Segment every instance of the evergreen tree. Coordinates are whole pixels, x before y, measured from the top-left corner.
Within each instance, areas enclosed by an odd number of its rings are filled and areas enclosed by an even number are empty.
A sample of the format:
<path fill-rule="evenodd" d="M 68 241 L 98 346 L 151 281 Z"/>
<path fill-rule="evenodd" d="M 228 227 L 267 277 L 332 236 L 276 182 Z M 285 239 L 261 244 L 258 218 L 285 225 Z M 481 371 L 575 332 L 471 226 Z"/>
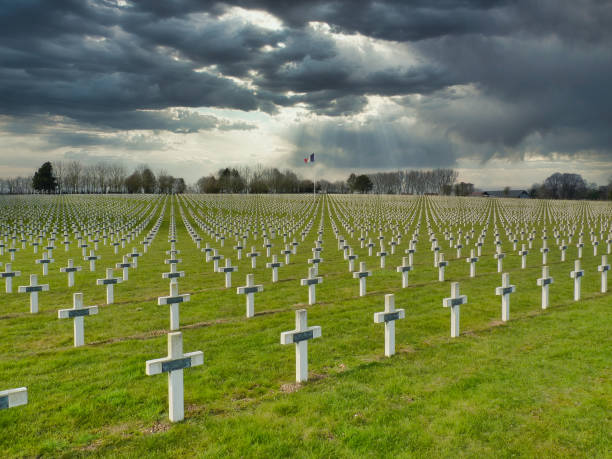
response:
<path fill-rule="evenodd" d="M 48 193 L 54 192 L 57 186 L 57 182 L 56 178 L 53 173 L 53 168 L 51 162 L 45 162 L 38 170 L 34 175 L 32 181 L 32 185 L 35 190 L 43 192 Z"/>

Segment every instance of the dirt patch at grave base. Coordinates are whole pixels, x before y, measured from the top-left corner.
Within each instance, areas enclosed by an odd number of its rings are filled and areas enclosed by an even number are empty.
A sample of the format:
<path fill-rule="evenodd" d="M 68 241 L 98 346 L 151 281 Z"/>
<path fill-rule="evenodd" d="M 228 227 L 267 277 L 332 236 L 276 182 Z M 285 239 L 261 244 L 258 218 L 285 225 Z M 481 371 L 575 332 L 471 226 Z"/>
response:
<path fill-rule="evenodd" d="M 86 445 L 78 449 L 81 451 L 89 451 L 87 452 L 95 451 L 101 447 L 103 443 L 103 439 L 97 439 Z"/>
<path fill-rule="evenodd" d="M 301 388 L 303 383 L 299 383 L 295 382 L 296 383 L 288 383 L 281 385 L 280 390 L 284 393 L 291 393 L 295 392 Z"/>
<path fill-rule="evenodd" d="M 143 433 L 148 434 L 153 434 L 162 433 L 167 431 L 170 429 L 170 425 L 171 424 L 158 421 L 156 421 L 152 426 L 143 430 Z"/>
<path fill-rule="evenodd" d="M 489 324 L 490 327 L 495 327 L 500 326 L 506 323 L 500 320 L 492 320 Z"/>

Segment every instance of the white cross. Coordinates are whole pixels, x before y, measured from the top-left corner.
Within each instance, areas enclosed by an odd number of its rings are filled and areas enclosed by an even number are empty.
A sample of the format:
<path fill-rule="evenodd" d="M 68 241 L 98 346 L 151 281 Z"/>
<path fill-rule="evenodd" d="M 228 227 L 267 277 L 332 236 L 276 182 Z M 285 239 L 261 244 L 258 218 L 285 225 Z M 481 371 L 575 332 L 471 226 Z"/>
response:
<path fill-rule="evenodd" d="M 84 257 L 84 261 L 89 261 L 90 265 L 90 270 L 91 272 L 95 271 L 95 264 L 96 260 L 100 259 L 102 257 L 94 255 L 94 250 L 90 250 L 90 255 Z"/>
<path fill-rule="evenodd" d="M 21 276 L 21 271 L 12 271 L 11 268 L 12 267 L 11 263 L 7 263 L 5 266 L 5 270 L 4 272 L 0 272 L 0 277 L 4 278 L 5 280 L 5 287 L 6 293 L 12 293 L 12 278 L 15 277 Z"/>
<path fill-rule="evenodd" d="M 84 346 L 84 316 L 86 316 L 98 314 L 98 306 L 93 306 L 83 307 L 83 293 L 74 293 L 73 298 L 73 308 L 69 309 L 62 309 L 58 310 L 58 319 L 74 318 L 74 347 Z"/>
<path fill-rule="evenodd" d="M 134 268 L 136 269 L 138 266 L 138 256 L 139 258 L 142 254 L 136 251 L 136 247 L 133 247 L 133 248 L 132 252 L 127 255 L 132 259 L 133 267 Z"/>
<path fill-rule="evenodd" d="M 43 277 L 48 275 L 48 264 L 54 262 L 54 259 L 48 257 L 46 250 L 43 254 L 42 258 L 40 259 L 35 260 L 36 265 L 37 264 L 42 264 Z"/>
<path fill-rule="evenodd" d="M 413 266 L 413 260 L 414 254 L 416 251 L 413 244 L 413 246 L 410 248 L 405 250 L 405 253 L 409 255 L 409 263 L 407 263 L 411 266 Z"/>
<path fill-rule="evenodd" d="M 184 277 L 186 272 L 182 271 L 177 271 L 177 265 L 176 263 L 172 263 L 171 265 L 170 263 L 170 272 L 162 273 L 162 278 L 169 279 L 171 283 L 176 283 L 180 277 Z"/>
<path fill-rule="evenodd" d="M 385 267 L 385 261 L 387 254 L 387 253 L 381 245 L 381 251 L 377 252 L 376 255 L 380 257 L 380 268 L 384 269 Z"/>
<path fill-rule="evenodd" d="M 460 333 L 460 305 L 467 303 L 467 295 L 460 295 L 459 290 L 459 283 L 454 281 L 451 285 L 451 297 L 443 299 L 443 307 L 451 307 L 451 337 L 458 337 Z"/>
<path fill-rule="evenodd" d="M 290 256 L 292 253 L 292 252 L 289 245 L 287 243 L 284 250 L 281 250 L 281 254 L 285 256 L 285 265 L 289 265 L 290 263 Z"/>
<path fill-rule="evenodd" d="M 225 258 L 223 257 L 225 256 L 218 254 L 218 249 L 213 249 L 213 254 L 210 258 L 213 262 L 213 272 L 218 272 L 219 265 L 219 261 Z"/>
<path fill-rule="evenodd" d="M 242 259 L 242 254 L 243 246 L 239 245 L 234 246 L 233 249 L 237 251 L 237 259 L 240 260 Z"/>
<path fill-rule="evenodd" d="M 575 260 L 575 270 L 570 272 L 570 277 L 574 279 L 574 300 L 576 301 L 580 300 L 581 292 L 581 279 L 584 275 L 584 271 L 580 269 L 580 260 Z"/>
<path fill-rule="evenodd" d="M 321 337 L 321 326 L 307 326 L 307 309 L 296 310 L 296 329 L 291 331 L 281 332 L 281 344 L 284 345 L 295 343 L 296 355 L 296 382 L 302 382 L 307 381 L 308 377 L 308 340 Z"/>
<path fill-rule="evenodd" d="M 396 269 L 397 272 L 401 272 L 402 274 L 402 288 L 407 288 L 408 286 L 408 273 L 412 270 L 412 266 L 408 263 L 408 261 L 407 257 L 403 257 L 402 260 L 402 265 L 398 266 Z"/>
<path fill-rule="evenodd" d="M 582 250 L 584 246 L 584 244 L 582 241 L 582 236 L 576 246 L 578 249 L 578 258 L 581 259 L 582 257 Z"/>
<path fill-rule="evenodd" d="M 246 286 L 240 287 L 237 288 L 237 294 L 246 294 L 246 317 L 249 318 L 254 316 L 254 293 L 263 291 L 263 285 L 254 285 L 254 274 L 247 274 L 246 279 Z"/>
<path fill-rule="evenodd" d="M 602 255 L 602 264 L 598 266 L 598 271 L 602 272 L 601 273 L 601 293 L 606 293 L 607 291 L 607 281 L 608 271 L 610 270 L 610 266 L 607 262 L 607 257 L 606 255 Z"/>
<path fill-rule="evenodd" d="M 283 266 L 283 263 L 279 262 L 278 261 L 277 256 L 276 254 L 272 256 L 272 262 L 268 263 L 266 263 L 266 267 L 270 269 L 272 269 L 272 282 L 275 283 L 278 281 L 278 268 Z"/>
<path fill-rule="evenodd" d="M 542 264 L 545 265 L 547 264 L 547 257 L 549 250 L 549 248 L 547 247 L 542 247 L 540 250 L 542 254 Z"/>
<path fill-rule="evenodd" d="M 542 287 L 542 309 L 546 309 L 549 305 L 549 285 L 553 283 L 554 279 L 549 276 L 549 266 L 542 266 L 542 277 L 537 279 L 537 285 Z"/>
<path fill-rule="evenodd" d="M 68 265 L 69 266 L 60 268 L 60 272 L 67 273 L 68 275 L 68 287 L 73 287 L 74 285 L 75 272 L 80 271 L 83 269 L 79 266 L 75 267 L 74 264 L 73 259 L 68 259 Z"/>
<path fill-rule="evenodd" d="M 113 268 L 106 268 L 106 278 L 101 279 L 97 279 L 96 285 L 106 285 L 106 298 L 107 296 L 106 304 L 114 304 L 114 285 L 122 282 L 122 277 L 113 277 Z"/>
<path fill-rule="evenodd" d="M 405 317 L 405 309 L 395 309 L 394 294 L 385 294 L 385 308 L 384 312 L 380 312 L 374 313 L 374 323 L 385 323 L 385 356 L 389 357 L 395 354 L 395 320 L 402 319 Z"/>
<path fill-rule="evenodd" d="M 213 250 L 214 249 L 210 248 L 209 243 L 208 244 L 207 242 L 205 247 L 200 250 L 205 253 L 205 261 L 208 263 L 210 260 L 211 253 Z"/>
<path fill-rule="evenodd" d="M 321 262 L 325 261 L 323 259 L 318 257 L 315 257 L 307 260 L 308 263 L 313 265 L 313 267 L 315 270 L 315 275 L 318 275 L 318 266 Z"/>
<path fill-rule="evenodd" d="M 316 294 L 315 289 L 317 284 L 323 283 L 323 277 L 316 277 L 316 273 L 314 272 L 314 268 L 310 267 L 308 271 L 308 278 L 304 279 L 301 279 L 301 286 L 308 286 L 309 305 L 312 305 L 316 303 Z"/>
<path fill-rule="evenodd" d="M 198 366 L 204 364 L 204 359 L 203 352 L 197 351 L 183 354 L 183 344 L 181 332 L 168 333 L 168 357 L 146 361 L 146 374 L 150 376 L 168 372 L 169 418 L 171 422 L 178 422 L 184 420 L 184 396 L 183 369 Z"/>
<path fill-rule="evenodd" d="M 255 269 L 256 267 L 256 259 L 259 255 L 260 257 L 260 253 L 255 251 L 255 247 L 253 245 L 251 248 L 251 252 L 247 253 L 247 257 L 250 257 L 251 259 L 251 265 L 252 269 Z"/>
<path fill-rule="evenodd" d="M 438 265 L 439 273 L 439 282 L 443 282 L 445 278 L 445 268 L 448 264 L 448 262 L 444 260 L 444 254 L 440 252 L 439 257 Z"/>
<path fill-rule="evenodd" d="M 236 271 L 239 269 L 236 267 L 231 265 L 231 261 L 230 259 L 226 259 L 225 267 L 218 267 L 217 272 L 221 273 L 225 273 L 225 287 L 230 289 L 231 285 L 231 278 L 232 272 Z"/>
<path fill-rule="evenodd" d="M 20 388 L 12 389 L 0 391 L 0 410 L 16 407 L 17 406 L 26 405 L 28 402 L 27 388 L 25 386 Z"/>
<path fill-rule="evenodd" d="M 509 273 L 503 273 L 502 276 L 502 287 L 496 287 L 496 295 L 500 295 L 502 299 L 502 321 L 506 322 L 509 320 L 510 304 L 510 294 L 515 292 L 517 288 L 513 285 L 510 285 L 509 277 Z"/>
<path fill-rule="evenodd" d="M 185 294 L 179 295 L 178 290 L 178 283 L 170 282 L 170 295 L 163 297 L 158 297 L 158 305 L 170 305 L 170 330 L 179 330 L 179 303 L 186 302 L 190 301 L 190 294 Z"/>
<path fill-rule="evenodd" d="M 358 255 L 354 254 L 353 248 L 349 248 L 349 252 L 347 256 L 347 258 L 349 266 L 349 272 L 353 272 L 354 270 L 354 264 L 356 259 L 358 259 Z"/>
<path fill-rule="evenodd" d="M 518 252 L 518 256 L 519 254 L 522 258 L 521 259 L 521 268 L 524 269 L 525 269 L 527 265 L 526 262 L 526 257 L 529 252 L 525 249 L 525 245 L 523 243 L 522 248 L 522 250 Z"/>
<path fill-rule="evenodd" d="M 128 256 L 124 255 L 121 263 L 117 263 L 116 265 L 116 269 L 122 269 L 122 275 L 123 281 L 127 281 L 128 279 L 129 273 L 129 269 L 132 265 L 132 263 L 128 262 Z"/>
<path fill-rule="evenodd" d="M 372 275 L 372 272 L 366 270 L 366 262 L 360 262 L 360 271 L 353 273 L 353 278 L 359 279 L 359 296 L 366 296 L 366 279 Z"/>
<path fill-rule="evenodd" d="M 49 284 L 37 284 L 37 275 L 31 273 L 30 278 L 30 286 L 18 286 L 18 293 L 30 293 L 30 312 L 33 314 L 38 313 L 38 293 L 42 291 L 49 291 Z"/>
<path fill-rule="evenodd" d="M 503 269 L 503 260 L 506 254 L 501 252 L 501 247 L 497 245 L 497 252 L 494 254 L 494 258 L 497 259 L 497 273 L 501 273 Z"/>
<path fill-rule="evenodd" d="M 559 247 L 561 251 L 561 261 L 564 262 L 566 258 L 566 254 L 567 246 L 565 243 L 565 241 L 562 241 L 561 246 Z"/>
<path fill-rule="evenodd" d="M 476 273 L 476 262 L 478 262 L 479 258 L 475 256 L 474 255 L 474 251 L 475 250 L 471 249 L 470 257 L 466 258 L 466 262 L 471 264 L 470 265 L 470 277 L 475 277 Z"/>

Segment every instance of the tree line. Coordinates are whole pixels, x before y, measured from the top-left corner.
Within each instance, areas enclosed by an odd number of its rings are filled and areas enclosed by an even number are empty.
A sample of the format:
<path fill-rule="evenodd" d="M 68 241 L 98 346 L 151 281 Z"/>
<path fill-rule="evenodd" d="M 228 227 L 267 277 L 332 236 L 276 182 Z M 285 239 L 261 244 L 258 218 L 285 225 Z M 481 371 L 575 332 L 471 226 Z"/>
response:
<path fill-rule="evenodd" d="M 608 185 L 599 186 L 595 183 L 588 183 L 580 174 L 570 173 L 560 173 L 558 172 L 551 175 L 541 184 L 534 184 L 529 191 L 531 197 L 538 198 L 571 200 L 578 199 L 601 200 L 612 200 L 612 176 L 610 177 Z"/>
<path fill-rule="evenodd" d="M 129 175 L 125 166 L 120 163 L 100 162 L 85 166 L 79 161 L 57 161 L 44 163 L 33 176 L 0 179 L 0 194 L 24 194 L 36 192 L 49 193 L 170 193 L 196 192 L 208 193 L 311 193 L 315 185 L 312 180 L 302 178 L 290 169 L 281 170 L 271 167 L 266 168 L 259 164 L 252 166 L 245 165 L 232 168 L 220 168 L 217 173 L 201 177 L 194 185 L 188 187 L 183 178 L 170 175 L 165 169 L 155 173 L 146 165 L 137 166 Z M 403 170 L 362 174 L 351 173 L 346 180 L 329 181 L 322 179 L 316 181 L 316 190 L 327 193 L 423 194 L 469 196 L 474 192 L 474 183 L 457 182 L 458 172 L 453 169 L 438 168 L 430 170 Z M 594 183 L 589 183 L 579 174 L 557 172 L 548 177 L 542 184 L 534 184 L 529 191 L 530 197 L 553 199 L 612 199 L 612 176 L 608 185 L 600 186 Z"/>
<path fill-rule="evenodd" d="M 166 170 L 161 170 L 156 174 L 146 165 L 138 166 L 129 176 L 126 167 L 120 163 L 99 162 L 91 165 L 84 165 L 79 161 L 46 162 L 30 177 L 19 177 L 0 180 L 0 193 L 8 194 L 49 193 L 87 194 L 94 193 L 182 193 L 186 191 L 187 186 L 183 178 L 171 176 Z"/>

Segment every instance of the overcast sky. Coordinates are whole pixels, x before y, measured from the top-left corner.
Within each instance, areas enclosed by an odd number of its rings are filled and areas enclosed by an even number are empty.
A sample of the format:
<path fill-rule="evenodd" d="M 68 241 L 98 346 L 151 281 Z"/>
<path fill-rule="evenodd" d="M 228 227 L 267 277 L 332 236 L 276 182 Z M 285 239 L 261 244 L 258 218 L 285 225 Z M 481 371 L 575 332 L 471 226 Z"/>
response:
<path fill-rule="evenodd" d="M 460 178 L 485 188 L 506 186 L 526 187 L 556 171 L 581 173 L 588 181 L 606 184 L 612 172 L 612 1 L 551 0 L 547 1 L 367 1 L 363 0 L 284 1 L 247 0 L 237 1 L 22 0 L 0 2 L 0 177 L 29 174 L 45 160 L 122 161 L 129 169 L 143 162 L 191 182 L 221 167 L 250 163 L 292 168 L 307 177 L 345 178 L 349 172 L 419 168 L 454 167 L 460 171 Z M 305 165 L 302 158 L 316 152 L 316 164 Z"/>

